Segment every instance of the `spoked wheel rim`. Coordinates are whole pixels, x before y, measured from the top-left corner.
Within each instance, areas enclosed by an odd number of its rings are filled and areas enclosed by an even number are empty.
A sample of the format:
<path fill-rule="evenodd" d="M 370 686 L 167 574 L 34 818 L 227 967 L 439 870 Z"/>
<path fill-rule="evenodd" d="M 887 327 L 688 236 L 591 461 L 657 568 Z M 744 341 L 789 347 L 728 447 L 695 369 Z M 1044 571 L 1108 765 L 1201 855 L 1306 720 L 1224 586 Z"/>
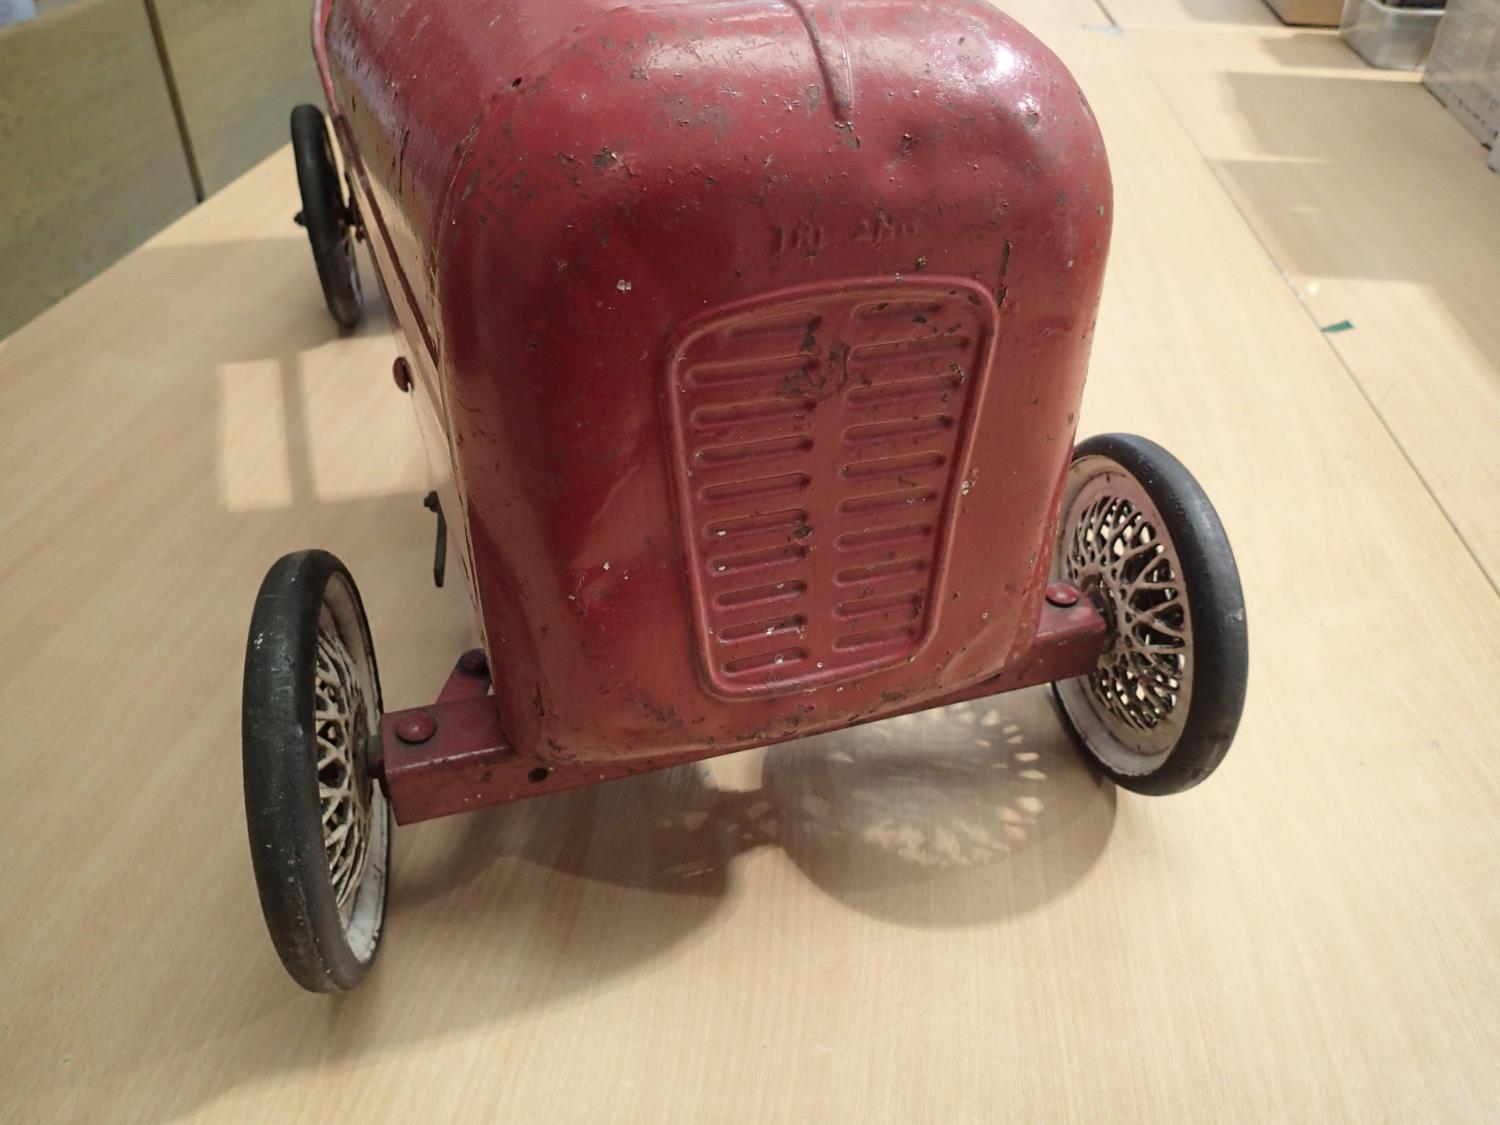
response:
<path fill-rule="evenodd" d="M 1106 765 L 1123 775 L 1147 775 L 1161 766 L 1182 737 L 1191 705 L 1194 681 L 1193 623 L 1180 555 L 1155 502 L 1134 476 L 1105 456 L 1085 456 L 1070 467 L 1052 576 L 1075 584 L 1100 609 L 1109 627 L 1109 639 L 1095 669 L 1088 675 L 1058 683 L 1057 696 L 1081 736 Z"/>
<path fill-rule="evenodd" d="M 314 723 L 321 835 L 334 902 L 346 941 L 356 958 L 363 962 L 372 956 L 383 912 L 385 871 L 390 815 L 384 794 L 368 773 L 370 749 L 379 724 L 379 702 L 368 645 L 346 581 L 337 573 L 330 579 L 318 625 L 313 676 Z"/>

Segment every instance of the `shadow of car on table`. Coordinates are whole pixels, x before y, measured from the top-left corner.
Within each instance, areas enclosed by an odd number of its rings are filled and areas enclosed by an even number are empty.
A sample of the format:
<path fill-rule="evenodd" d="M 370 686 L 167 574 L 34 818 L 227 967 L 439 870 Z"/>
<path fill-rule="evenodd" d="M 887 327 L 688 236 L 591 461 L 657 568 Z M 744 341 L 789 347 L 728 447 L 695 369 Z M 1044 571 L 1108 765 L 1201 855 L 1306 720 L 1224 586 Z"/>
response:
<path fill-rule="evenodd" d="M 779 820 L 778 844 L 813 883 L 848 906 L 879 919 L 916 927 L 954 927 L 999 921 L 1027 912 L 1058 896 L 1082 878 L 1104 850 L 1115 818 L 1115 788 L 1093 770 L 1055 713 L 1048 688 L 1041 688 L 893 718 L 871 726 L 838 731 L 770 751 L 764 767 L 764 793 Z"/>
<path fill-rule="evenodd" d="M 1114 821 L 1115 789 L 1089 765 L 1056 715 L 1047 688 L 1031 690 L 893 718 L 744 753 L 762 755 L 760 787 L 742 790 L 714 785 L 715 767 L 701 763 L 473 814 L 454 832 L 400 861 L 396 876 L 403 889 L 392 910 L 403 930 L 431 914 L 433 926 L 466 917 L 488 927 L 496 895 L 515 910 L 518 888 L 554 895 L 558 880 L 531 881 L 545 871 L 594 884 L 714 901 L 728 893 L 731 861 L 757 847 L 778 847 L 814 885 L 843 904 L 877 919 L 914 927 L 966 926 L 1003 920 L 1042 905 L 1080 880 L 1102 853 Z M 500 882 L 525 884 L 498 895 Z"/>
<path fill-rule="evenodd" d="M 354 1065 L 479 1027 L 500 1028 L 588 998 L 599 998 L 691 952 L 734 913 L 731 897 L 795 892 L 795 881 L 756 878 L 735 894 L 735 861 L 763 849 L 780 849 L 816 892 L 879 923 L 916 930 L 999 925 L 1057 899 L 1082 879 L 1102 853 L 1115 822 L 1115 790 L 1075 748 L 1044 687 L 901 717 L 407 828 L 398 837 L 393 877 L 401 887 L 386 923 L 404 955 L 384 960 L 359 990 L 330 997 L 302 994 L 282 978 L 269 946 L 233 980 L 236 991 L 218 1035 L 175 1043 L 167 1055 L 226 1059 L 207 1082 L 181 1088 L 177 1109 L 198 1105 L 288 1068 Z M 176 1065 L 145 1048 L 128 1069 Z"/>

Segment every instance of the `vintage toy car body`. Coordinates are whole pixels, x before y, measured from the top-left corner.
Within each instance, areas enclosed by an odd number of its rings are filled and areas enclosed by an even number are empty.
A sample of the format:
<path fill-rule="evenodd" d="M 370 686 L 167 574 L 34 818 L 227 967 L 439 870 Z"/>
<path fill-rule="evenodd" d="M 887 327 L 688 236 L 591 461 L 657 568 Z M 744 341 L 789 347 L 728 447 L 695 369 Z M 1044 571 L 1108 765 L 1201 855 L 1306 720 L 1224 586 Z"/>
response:
<path fill-rule="evenodd" d="M 412 391 L 442 513 L 451 516 L 484 647 L 461 662 L 436 705 L 384 715 L 354 583 L 330 555 L 289 556 L 268 577 L 252 632 L 245 696 L 247 805 L 266 915 L 288 968 L 309 988 L 351 987 L 373 958 L 383 904 L 386 801 L 401 823 L 544 793 L 1030 684 L 1057 681 L 1063 709 L 1111 777 L 1146 792 L 1182 788 L 1204 776 L 1227 750 L 1244 696 L 1244 614 L 1231 554 L 1212 509 L 1178 462 L 1141 438 L 1072 446 L 1113 216 L 1108 162 L 1090 106 L 1060 61 L 1016 23 L 979 0 L 940 5 L 894 0 L 681 0 L 663 3 L 318 0 L 313 40 L 351 195 L 345 202 L 317 110 L 293 114 L 304 213 L 331 312 L 347 324 L 360 312 L 353 241 L 366 241 L 408 347 L 396 379 Z M 324 693 L 267 725 L 268 696 L 316 679 Z M 264 811 L 293 809 L 310 773 L 324 773 L 320 800 L 293 825 Z M 292 920 L 276 879 L 300 879 Z M 266 783 L 266 758 L 294 762 Z"/>

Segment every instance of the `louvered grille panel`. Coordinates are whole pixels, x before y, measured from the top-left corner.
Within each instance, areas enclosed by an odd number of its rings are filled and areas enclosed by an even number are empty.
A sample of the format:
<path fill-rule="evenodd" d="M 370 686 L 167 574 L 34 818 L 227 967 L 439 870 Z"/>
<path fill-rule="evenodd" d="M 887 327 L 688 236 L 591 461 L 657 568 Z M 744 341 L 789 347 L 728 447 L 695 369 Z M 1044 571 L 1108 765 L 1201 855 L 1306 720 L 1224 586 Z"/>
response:
<path fill-rule="evenodd" d="M 898 663 L 914 655 L 933 627 L 954 500 L 964 487 L 962 461 L 994 334 L 993 304 L 969 281 L 925 279 L 920 283 L 866 283 L 780 294 L 697 325 L 674 349 L 668 373 L 678 504 L 694 594 L 699 646 L 711 684 L 723 695 L 747 695 L 816 686 Z"/>

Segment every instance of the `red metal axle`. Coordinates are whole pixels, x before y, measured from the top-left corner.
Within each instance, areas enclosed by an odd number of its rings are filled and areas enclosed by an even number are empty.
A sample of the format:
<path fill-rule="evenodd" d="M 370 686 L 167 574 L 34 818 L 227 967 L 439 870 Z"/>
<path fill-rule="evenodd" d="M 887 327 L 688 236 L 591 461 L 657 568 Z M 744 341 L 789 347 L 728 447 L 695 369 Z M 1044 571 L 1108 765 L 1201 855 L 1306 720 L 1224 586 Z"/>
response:
<path fill-rule="evenodd" d="M 406 824 L 649 771 L 759 745 L 785 741 L 837 726 L 838 722 L 789 730 L 741 745 L 725 744 L 625 758 L 608 752 L 543 756 L 534 749 L 513 746 L 502 729 L 487 666 L 480 652 L 463 655 L 433 705 L 384 715 L 381 722 L 383 781 L 398 823 Z M 951 694 L 926 698 L 914 706 L 907 700 L 893 700 L 889 707 L 845 721 L 848 726 L 1081 675 L 1095 665 L 1107 635 L 1104 619 L 1089 600 L 1074 597 L 1070 606 L 1065 592 L 1053 589 L 1043 606 L 1039 626 L 1029 650 L 1000 673 Z"/>

